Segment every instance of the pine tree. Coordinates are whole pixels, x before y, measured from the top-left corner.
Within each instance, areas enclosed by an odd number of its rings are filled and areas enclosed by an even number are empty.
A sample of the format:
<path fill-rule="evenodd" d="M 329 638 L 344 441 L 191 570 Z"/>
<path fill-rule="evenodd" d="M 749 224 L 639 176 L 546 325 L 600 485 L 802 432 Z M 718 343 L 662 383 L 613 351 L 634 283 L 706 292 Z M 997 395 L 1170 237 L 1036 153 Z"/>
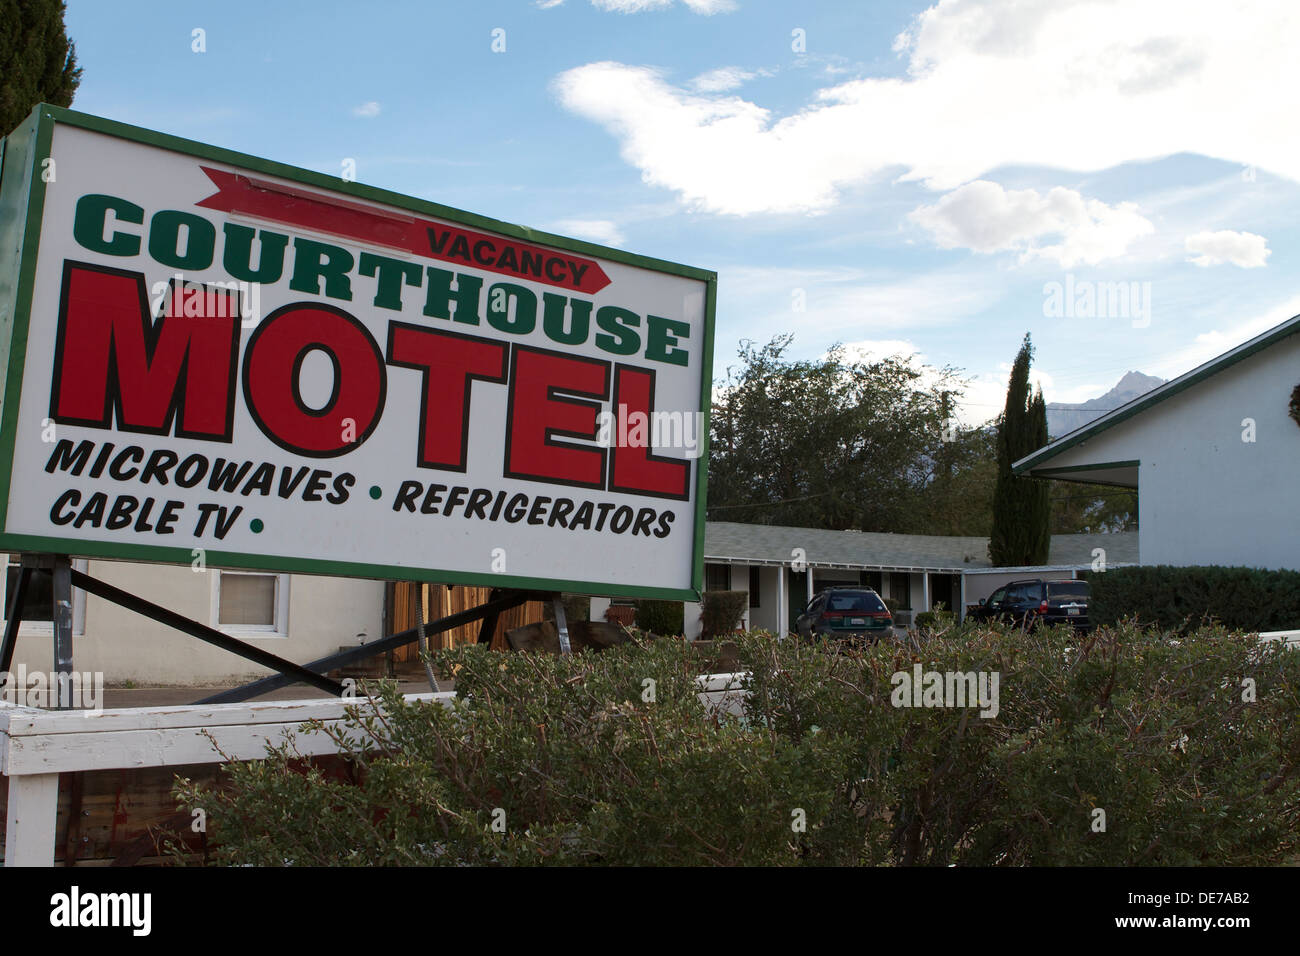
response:
<path fill-rule="evenodd" d="M 5 135 L 21 123 L 37 103 L 45 102 L 60 106 L 70 106 L 80 80 L 81 71 L 76 62 L 75 46 L 67 38 L 64 26 L 65 5 L 63 0 L 0 0 L 0 135 Z"/>
<path fill-rule="evenodd" d="M 1046 407 L 1041 390 L 1030 392 L 1029 371 L 1033 353 L 1030 337 L 1027 333 L 1012 367 L 1004 412 L 999 420 L 997 445 L 998 473 L 993 502 L 993 524 L 988 554 L 994 566 L 1013 567 L 1047 563 L 1050 546 L 1050 489 L 1047 482 L 1011 475 L 1011 464 L 1048 443 Z"/>

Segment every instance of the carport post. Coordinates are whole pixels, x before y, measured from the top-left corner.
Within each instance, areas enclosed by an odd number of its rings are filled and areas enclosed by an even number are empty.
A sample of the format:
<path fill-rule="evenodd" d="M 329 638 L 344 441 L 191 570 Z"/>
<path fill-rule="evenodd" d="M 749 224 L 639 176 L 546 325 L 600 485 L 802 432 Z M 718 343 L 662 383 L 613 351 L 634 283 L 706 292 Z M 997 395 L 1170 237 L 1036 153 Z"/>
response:
<path fill-rule="evenodd" d="M 783 562 L 777 568 L 777 603 L 776 610 L 777 614 L 776 631 L 778 638 L 784 638 L 788 630 L 787 592 L 785 574 L 785 566 Z"/>
<path fill-rule="evenodd" d="M 808 565 L 806 569 L 806 604 L 810 604 L 814 595 L 814 585 L 813 576 L 814 572 L 812 566 Z"/>
<path fill-rule="evenodd" d="M 922 579 L 922 606 L 920 610 L 923 612 L 931 611 L 929 571 L 922 571 L 921 575 Z"/>

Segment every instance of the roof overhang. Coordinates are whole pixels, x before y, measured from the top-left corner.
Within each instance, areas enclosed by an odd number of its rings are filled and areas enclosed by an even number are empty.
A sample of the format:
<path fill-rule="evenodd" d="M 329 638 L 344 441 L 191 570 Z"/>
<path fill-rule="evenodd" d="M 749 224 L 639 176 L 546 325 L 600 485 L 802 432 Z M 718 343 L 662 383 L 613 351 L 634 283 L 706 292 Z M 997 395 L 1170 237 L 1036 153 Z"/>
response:
<path fill-rule="evenodd" d="M 1139 484 L 1139 474 L 1140 464 L 1138 460 L 1093 463 L 1076 465 L 1052 465 L 1049 461 L 1037 466 L 1031 465 L 1024 469 L 1016 469 L 1016 473 L 1043 479 L 1051 479 L 1091 484 L 1098 484 L 1137 489 Z"/>
<path fill-rule="evenodd" d="M 834 562 L 820 561 L 813 558 L 805 558 L 802 563 L 815 570 L 884 571 L 894 572 L 937 573 L 959 574 L 969 571 L 969 567 L 926 566 Z M 705 563 L 758 566 L 763 567 L 792 567 L 794 559 L 770 559 L 747 557 L 712 555 L 705 553 Z"/>

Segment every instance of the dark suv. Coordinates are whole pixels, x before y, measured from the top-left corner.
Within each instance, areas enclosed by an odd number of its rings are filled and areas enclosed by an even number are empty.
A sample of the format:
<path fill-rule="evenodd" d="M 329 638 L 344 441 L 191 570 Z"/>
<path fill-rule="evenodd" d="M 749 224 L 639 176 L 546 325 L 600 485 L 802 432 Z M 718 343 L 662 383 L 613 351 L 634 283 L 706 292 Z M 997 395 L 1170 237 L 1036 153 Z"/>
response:
<path fill-rule="evenodd" d="M 893 616 L 876 592 L 868 588 L 854 587 L 836 587 L 824 590 L 816 595 L 804 611 L 796 619 L 796 630 L 800 637 L 806 639 L 822 638 L 849 639 L 875 641 L 881 636 L 893 637 Z"/>
<path fill-rule="evenodd" d="M 968 612 L 968 617 L 977 621 L 997 620 L 1032 629 L 1040 624 L 1051 625 L 1067 623 L 1082 631 L 1088 628 L 1089 585 L 1086 581 L 1030 579 L 1012 582 L 998 589 Z"/>

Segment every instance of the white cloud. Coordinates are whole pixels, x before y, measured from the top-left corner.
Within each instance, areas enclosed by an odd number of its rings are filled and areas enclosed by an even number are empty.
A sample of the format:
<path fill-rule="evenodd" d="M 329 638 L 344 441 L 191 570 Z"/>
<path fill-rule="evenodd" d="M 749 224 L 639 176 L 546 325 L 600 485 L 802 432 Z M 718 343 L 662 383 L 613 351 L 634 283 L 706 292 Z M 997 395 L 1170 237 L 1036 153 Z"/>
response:
<path fill-rule="evenodd" d="M 1201 268 L 1228 263 L 1244 268 L 1263 267 L 1272 251 L 1267 248 L 1267 239 L 1257 234 L 1227 230 L 1214 231 L 1204 231 L 1188 236 L 1185 243 L 1186 251 L 1194 256 L 1190 261 Z"/>
<path fill-rule="evenodd" d="M 1055 187 L 1043 195 L 1032 189 L 1007 190 L 998 184 L 979 179 L 941 197 L 935 204 L 918 207 L 908 217 L 929 232 L 940 248 L 966 248 L 982 253 L 1019 250 L 1021 262 L 1036 258 L 1054 259 L 1067 268 L 1079 263 L 1093 264 L 1123 255 L 1133 241 L 1154 231 L 1152 223 L 1139 214 L 1133 203 L 1122 203 L 1112 206 L 1063 187 Z M 1058 242 L 1048 245 L 1039 244 L 1044 237 L 1060 237 Z"/>
<path fill-rule="evenodd" d="M 673 5 L 674 0 L 591 0 L 592 6 L 604 11 L 631 14 L 652 10 L 665 9 Z M 684 4 L 693 12 L 703 15 L 709 15 L 734 11 L 739 5 L 733 0 L 683 0 Z"/>
<path fill-rule="evenodd" d="M 563 4 L 566 0 L 535 0 L 535 5 L 541 9 L 551 9 L 559 6 Z"/>
<path fill-rule="evenodd" d="M 735 11 L 739 5 L 735 0 L 682 0 L 691 11 L 702 15 L 712 15 L 718 13 L 726 13 Z"/>
<path fill-rule="evenodd" d="M 737 88 L 757 75 L 752 72 L 745 71 L 737 67 L 722 67 L 702 73 L 690 81 L 691 88 L 697 92 L 704 93 L 726 92 Z"/>
<path fill-rule="evenodd" d="M 622 246 L 626 238 L 614 222 L 606 220 L 566 219 L 558 221 L 547 227 L 547 231 L 589 240 L 601 244 L 611 246 Z"/>
<path fill-rule="evenodd" d="M 381 111 L 381 106 L 379 102 L 375 101 L 368 101 L 352 109 L 352 114 L 357 117 L 362 118 L 373 118 L 378 116 Z"/>
<path fill-rule="evenodd" d="M 591 63 L 560 74 L 555 85 L 564 107 L 606 127 L 618 140 L 625 160 L 640 169 L 646 182 L 676 191 L 688 204 L 723 213 L 818 212 L 832 206 L 841 188 L 887 174 L 948 191 L 1010 163 L 1090 171 L 1186 151 L 1248 165 L 1300 181 L 1300 155 L 1286 117 L 1300 111 L 1300 5 L 1254 0 L 1235 2 L 1229 15 L 1217 0 L 1030 0 L 1009 5 L 986 0 L 945 0 L 921 14 L 896 44 L 907 65 L 904 77 L 858 79 L 823 89 L 803 110 L 784 117 L 735 95 L 698 93 L 672 84 L 654 69 L 613 62 Z"/>

